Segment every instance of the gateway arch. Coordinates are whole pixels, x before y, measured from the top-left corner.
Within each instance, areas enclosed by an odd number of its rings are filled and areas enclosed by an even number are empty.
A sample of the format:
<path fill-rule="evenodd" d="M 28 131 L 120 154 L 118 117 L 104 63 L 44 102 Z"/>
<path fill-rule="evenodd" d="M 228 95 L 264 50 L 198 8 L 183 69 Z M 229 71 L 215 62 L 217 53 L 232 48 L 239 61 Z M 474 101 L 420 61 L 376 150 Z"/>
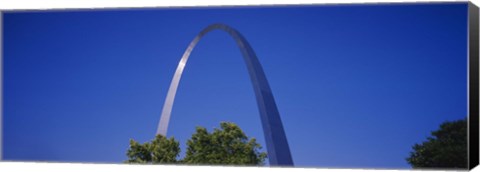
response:
<path fill-rule="evenodd" d="M 184 53 L 178 65 L 169 88 L 158 126 L 157 133 L 166 136 L 167 130 L 176 93 L 181 76 L 187 61 L 193 49 L 204 35 L 214 30 L 221 30 L 227 32 L 235 41 L 239 47 L 245 61 L 254 90 L 259 111 L 266 144 L 268 157 L 270 165 L 277 166 L 293 166 L 293 162 L 281 119 L 271 90 L 261 65 L 249 43 L 246 40 L 238 31 L 224 24 L 212 24 L 201 31 L 193 40 Z"/>

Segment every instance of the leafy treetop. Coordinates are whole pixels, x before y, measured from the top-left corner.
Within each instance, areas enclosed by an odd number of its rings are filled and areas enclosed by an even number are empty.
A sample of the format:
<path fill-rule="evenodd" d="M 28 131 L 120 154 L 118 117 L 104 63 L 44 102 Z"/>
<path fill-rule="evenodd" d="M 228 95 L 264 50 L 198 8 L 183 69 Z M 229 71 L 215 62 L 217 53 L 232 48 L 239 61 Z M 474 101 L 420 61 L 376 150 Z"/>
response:
<path fill-rule="evenodd" d="M 468 159 L 467 154 L 467 123 L 466 119 L 459 120 L 450 122 L 445 122 L 440 125 L 440 129 L 436 130 L 431 133 L 432 136 L 428 137 L 427 140 L 420 144 L 416 144 L 413 146 L 413 150 L 410 155 L 406 160 L 413 168 L 467 168 Z"/>
<path fill-rule="evenodd" d="M 264 152 L 260 152 L 261 147 L 255 138 L 249 138 L 236 124 L 228 122 L 220 122 L 220 129 L 215 129 L 211 134 L 203 127 L 197 127 L 195 132 L 187 142 L 187 150 L 185 158 L 177 161 L 180 152 L 179 143 L 173 137 L 169 139 L 161 135 L 157 135 L 154 140 L 141 144 L 133 140 L 130 140 L 130 146 L 127 152 L 128 159 L 125 163 L 172 163 L 195 164 L 201 164 L 236 165 L 263 165 L 267 154 Z"/>

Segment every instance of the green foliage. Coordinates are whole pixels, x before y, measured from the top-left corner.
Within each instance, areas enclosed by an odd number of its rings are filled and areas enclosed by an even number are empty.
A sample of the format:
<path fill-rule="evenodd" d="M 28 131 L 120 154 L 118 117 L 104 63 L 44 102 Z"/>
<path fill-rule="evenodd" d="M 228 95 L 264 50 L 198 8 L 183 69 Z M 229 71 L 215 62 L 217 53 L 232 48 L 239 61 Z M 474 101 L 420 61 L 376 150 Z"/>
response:
<path fill-rule="evenodd" d="M 204 127 L 197 127 L 195 132 L 187 142 L 187 146 L 188 146 L 185 158 L 182 160 L 177 160 L 180 150 L 178 141 L 173 138 L 168 139 L 161 135 L 157 135 L 155 139 L 147 143 L 141 144 L 133 140 L 130 140 L 130 146 L 127 152 L 128 160 L 124 162 L 131 163 L 181 163 L 185 164 L 236 165 L 263 165 L 267 154 L 264 152 L 258 152 L 261 148 L 260 144 L 257 143 L 255 138 L 248 138 L 245 134 L 236 124 L 227 122 L 220 123 L 221 129 L 215 129 L 211 134 Z"/>
<path fill-rule="evenodd" d="M 176 163 L 177 161 L 176 159 L 180 153 L 179 142 L 174 139 L 173 137 L 169 139 L 161 135 L 157 135 L 155 139 L 149 142 L 142 144 L 140 144 L 132 139 L 130 141 L 130 147 L 127 152 L 128 160 L 125 162 L 132 163 Z"/>
<path fill-rule="evenodd" d="M 191 139 L 187 141 L 187 146 L 188 146 L 184 163 L 191 164 L 206 164 L 239 165 L 262 165 L 266 157 L 266 153 L 257 151 L 262 147 L 257 143 L 255 138 L 248 139 L 248 138 L 238 126 L 233 123 L 224 122 L 220 123 L 221 129 L 216 129 L 210 134 L 204 127 L 197 127 L 196 132 L 192 135 Z"/>
<path fill-rule="evenodd" d="M 467 123 L 466 119 L 449 122 L 445 122 L 440 125 L 440 129 L 432 132 L 432 136 L 427 138 L 427 141 L 420 144 L 415 144 L 413 147 L 413 152 L 410 153 L 410 157 L 406 159 L 411 166 L 415 168 L 467 168 L 468 159 L 467 154 Z"/>

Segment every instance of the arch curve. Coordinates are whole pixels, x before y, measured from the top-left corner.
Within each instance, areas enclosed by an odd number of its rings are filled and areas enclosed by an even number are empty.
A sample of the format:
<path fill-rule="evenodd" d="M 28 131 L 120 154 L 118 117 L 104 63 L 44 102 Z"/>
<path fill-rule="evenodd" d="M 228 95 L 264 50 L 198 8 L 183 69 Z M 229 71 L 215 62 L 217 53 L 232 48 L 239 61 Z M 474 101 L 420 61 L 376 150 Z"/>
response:
<path fill-rule="evenodd" d="M 259 111 L 266 144 L 268 157 L 271 166 L 293 166 L 293 162 L 281 119 L 272 93 L 262 67 L 249 43 L 246 40 L 239 32 L 225 24 L 212 24 L 203 29 L 191 42 L 184 53 L 178 65 L 169 88 L 164 104 L 160 120 L 158 126 L 157 133 L 166 136 L 169 122 L 174 101 L 179 82 L 187 61 L 194 48 L 203 36 L 213 30 L 221 30 L 227 32 L 235 41 L 240 49 L 248 69 L 249 74 L 254 90 Z"/>

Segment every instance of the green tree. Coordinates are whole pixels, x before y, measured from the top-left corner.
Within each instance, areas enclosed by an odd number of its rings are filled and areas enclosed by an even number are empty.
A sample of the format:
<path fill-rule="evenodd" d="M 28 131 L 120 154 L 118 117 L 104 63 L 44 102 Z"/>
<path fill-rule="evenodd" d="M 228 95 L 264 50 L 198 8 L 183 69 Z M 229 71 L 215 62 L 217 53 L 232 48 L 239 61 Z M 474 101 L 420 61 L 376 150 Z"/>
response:
<path fill-rule="evenodd" d="M 191 164 L 210 164 L 233 165 L 263 165 L 264 162 L 267 155 L 265 152 L 258 152 L 261 148 L 260 144 L 257 143 L 255 138 L 249 139 L 241 129 L 236 124 L 227 122 L 221 122 L 220 129 L 215 129 L 211 134 L 204 127 L 197 127 L 195 132 L 187 142 L 187 149 L 186 156 L 183 161 L 184 163 Z"/>
<path fill-rule="evenodd" d="M 459 120 L 450 122 L 445 122 L 440 125 L 440 129 L 435 131 L 431 132 L 432 136 L 428 137 L 427 140 L 420 144 L 416 144 L 412 147 L 413 149 L 409 157 L 405 160 L 414 168 L 467 168 L 467 123 L 466 119 Z"/>
<path fill-rule="evenodd" d="M 260 144 L 257 143 L 255 138 L 248 138 L 245 134 L 236 124 L 227 122 L 220 123 L 221 129 L 215 129 L 211 134 L 204 127 L 197 127 L 195 132 L 187 142 L 188 147 L 185 158 L 182 160 L 176 160 L 180 153 L 179 142 L 172 138 L 168 139 L 161 135 L 157 135 L 154 140 L 141 144 L 132 139 L 130 141 L 130 146 L 127 152 L 128 160 L 124 161 L 127 163 L 173 163 L 196 164 L 204 164 L 235 165 L 263 165 L 267 154 L 264 152 L 258 152 L 261 148 Z"/>
<path fill-rule="evenodd" d="M 177 158 L 180 152 L 179 143 L 172 137 L 169 139 L 161 135 L 157 135 L 154 140 L 141 144 L 132 139 L 130 141 L 130 146 L 127 152 L 128 160 L 124 162 L 131 163 L 177 163 Z"/>

